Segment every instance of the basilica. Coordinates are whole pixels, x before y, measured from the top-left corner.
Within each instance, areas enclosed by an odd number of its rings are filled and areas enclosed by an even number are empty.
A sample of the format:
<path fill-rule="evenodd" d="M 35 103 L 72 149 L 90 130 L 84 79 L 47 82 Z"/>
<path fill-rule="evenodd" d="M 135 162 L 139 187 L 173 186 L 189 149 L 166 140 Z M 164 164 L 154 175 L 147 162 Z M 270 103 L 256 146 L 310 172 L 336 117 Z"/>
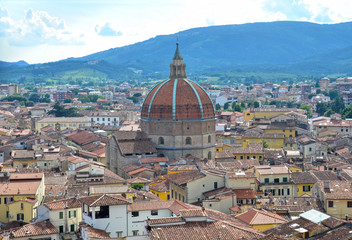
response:
<path fill-rule="evenodd" d="M 170 68 L 170 74 L 169 79 L 157 84 L 149 93 L 146 97 L 142 107 L 141 116 L 141 129 L 150 137 L 158 152 L 159 156 L 165 156 L 171 159 L 182 157 L 192 156 L 211 159 L 215 159 L 215 123 L 216 125 L 214 105 L 208 95 L 203 88 L 196 83 L 188 79 L 186 73 L 186 64 L 184 63 L 177 43 L 176 50 Z"/>

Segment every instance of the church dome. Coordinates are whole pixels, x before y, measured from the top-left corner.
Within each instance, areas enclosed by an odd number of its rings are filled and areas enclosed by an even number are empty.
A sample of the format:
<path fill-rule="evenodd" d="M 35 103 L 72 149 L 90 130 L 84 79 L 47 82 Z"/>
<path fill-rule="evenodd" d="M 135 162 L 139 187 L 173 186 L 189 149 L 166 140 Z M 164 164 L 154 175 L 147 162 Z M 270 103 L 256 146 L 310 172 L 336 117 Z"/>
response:
<path fill-rule="evenodd" d="M 175 54 L 173 58 L 173 63 L 170 64 L 170 75 L 169 79 L 160 83 L 153 88 L 146 97 L 142 107 L 141 117 L 142 119 L 169 120 L 195 119 L 204 119 L 215 118 L 215 113 L 213 104 L 207 93 L 196 83 L 187 79 L 184 62 L 178 47 L 178 42 Z"/>

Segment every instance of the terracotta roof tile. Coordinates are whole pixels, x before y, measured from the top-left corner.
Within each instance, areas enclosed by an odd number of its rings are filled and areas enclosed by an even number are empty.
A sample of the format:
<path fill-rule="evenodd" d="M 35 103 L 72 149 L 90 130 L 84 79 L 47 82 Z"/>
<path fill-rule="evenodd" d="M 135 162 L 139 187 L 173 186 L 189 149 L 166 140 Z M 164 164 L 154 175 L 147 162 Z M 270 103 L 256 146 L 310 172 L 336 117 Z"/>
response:
<path fill-rule="evenodd" d="M 100 229 L 97 229 L 92 227 L 87 224 L 80 224 L 80 227 L 84 229 L 84 230 L 90 238 L 95 239 L 111 239 L 110 235 L 105 231 Z"/>
<path fill-rule="evenodd" d="M 11 234 L 16 238 L 29 238 L 33 236 L 49 235 L 54 234 L 59 234 L 59 231 L 53 226 L 49 220 L 44 220 L 46 221 L 42 221 L 28 224 L 18 228 L 11 231 Z"/>
<path fill-rule="evenodd" d="M 205 174 L 199 171 L 191 171 L 187 172 L 183 172 L 179 173 L 171 174 L 165 176 L 166 178 L 167 179 L 179 185 L 185 184 L 192 181 L 202 178 L 206 176 Z"/>
<path fill-rule="evenodd" d="M 86 197 L 82 197 L 78 199 L 85 204 L 89 205 L 91 207 L 100 206 L 119 205 L 123 205 L 130 204 L 130 202 L 125 198 L 119 195 L 109 195 L 106 194 L 102 195 L 92 196 Z"/>
<path fill-rule="evenodd" d="M 142 158 L 140 159 L 141 163 L 157 163 L 164 162 L 168 162 L 168 159 L 165 157 L 151 157 L 149 158 Z"/>
<path fill-rule="evenodd" d="M 236 198 L 239 199 L 255 199 L 256 197 L 256 196 L 253 190 L 251 189 L 234 189 L 235 195 L 236 193 Z"/>
<path fill-rule="evenodd" d="M 150 239 L 154 240 L 158 239 L 187 240 L 203 240 L 224 239 L 228 240 L 253 239 L 258 239 L 265 236 L 253 229 L 246 229 L 220 221 L 210 222 L 203 221 L 189 222 L 177 224 L 178 220 L 177 218 L 176 222 L 173 222 L 168 225 L 158 225 L 154 227 L 152 225 L 149 234 Z"/>
<path fill-rule="evenodd" d="M 317 182 L 317 179 L 310 173 L 312 172 L 292 172 L 291 174 L 291 178 L 294 183 L 297 184 L 313 184 Z"/>
<path fill-rule="evenodd" d="M 248 211 L 240 214 L 235 217 L 239 219 L 244 222 L 251 225 L 271 224 L 281 224 L 287 222 L 287 220 L 278 215 L 268 211 L 255 209 L 252 209 Z"/>
<path fill-rule="evenodd" d="M 70 199 L 65 199 L 57 201 L 49 202 L 44 204 L 48 209 L 53 210 L 62 210 L 66 208 L 81 208 L 81 203 L 78 199 L 74 198 L 68 198 Z"/>
<path fill-rule="evenodd" d="M 161 182 L 156 184 L 149 187 L 150 190 L 153 190 L 159 192 L 169 192 L 169 182 L 167 181 L 163 181 Z"/>

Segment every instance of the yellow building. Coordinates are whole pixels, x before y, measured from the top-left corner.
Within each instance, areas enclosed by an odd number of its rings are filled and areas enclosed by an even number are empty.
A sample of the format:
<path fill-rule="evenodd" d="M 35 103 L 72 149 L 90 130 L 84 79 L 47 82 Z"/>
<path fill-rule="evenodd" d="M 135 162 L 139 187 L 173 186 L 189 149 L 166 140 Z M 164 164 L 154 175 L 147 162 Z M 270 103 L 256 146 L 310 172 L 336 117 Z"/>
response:
<path fill-rule="evenodd" d="M 41 217 L 45 218 L 49 218 L 51 223 L 58 229 L 60 233 L 69 232 L 76 232 L 79 228 L 79 224 L 82 220 L 82 212 L 81 207 L 82 203 L 78 199 L 74 198 L 67 199 L 59 200 L 52 202 L 46 203 L 38 208 L 38 221 Z"/>
<path fill-rule="evenodd" d="M 291 178 L 291 172 L 287 166 L 279 165 L 267 166 L 269 165 L 262 165 L 260 166 L 253 166 L 255 167 L 249 171 L 253 171 L 255 175 L 259 181 L 259 188 L 263 193 L 265 197 L 269 195 L 274 196 L 294 196 L 293 189 L 293 184 Z"/>
<path fill-rule="evenodd" d="M 227 151 L 231 152 L 232 156 L 233 154 L 233 159 L 237 160 L 250 159 L 256 159 L 259 161 L 263 161 L 264 159 L 264 153 L 263 144 L 261 143 L 254 143 L 256 144 L 250 143 L 249 142 L 248 147 L 238 147 L 228 148 Z"/>
<path fill-rule="evenodd" d="M 155 184 L 151 184 L 150 188 L 149 186 L 149 191 L 156 195 L 157 196 L 162 200 L 170 200 L 170 198 L 169 183 L 166 181 L 162 181 L 160 182 Z"/>
<path fill-rule="evenodd" d="M 20 169 L 28 167 L 36 167 L 37 165 L 37 158 L 42 156 L 37 154 L 36 155 L 35 151 L 29 150 L 13 150 L 11 153 L 11 157 L 13 166 L 14 168 L 18 168 Z"/>
<path fill-rule="evenodd" d="M 85 127 L 89 126 L 88 117 L 52 117 L 48 118 L 44 118 L 35 122 L 35 130 L 39 132 L 41 132 L 41 128 L 48 126 L 50 126 L 57 130 L 71 129 L 75 130 L 81 127 Z"/>
<path fill-rule="evenodd" d="M 37 206 L 41 203 L 44 195 L 44 173 L 12 173 L 8 180 L 4 182 L 0 183 L 0 222 L 6 223 L 8 222 L 15 221 L 18 219 L 24 221 L 30 220 L 36 216 L 36 210 Z"/>
<path fill-rule="evenodd" d="M 190 172 L 185 172 L 167 175 L 166 177 L 169 181 L 170 185 L 169 189 L 170 191 L 170 199 L 177 200 L 188 203 L 194 203 L 200 201 L 204 193 L 215 189 L 225 187 L 225 180 L 224 175 L 212 172 L 206 171 L 188 171 Z"/>
<path fill-rule="evenodd" d="M 261 143 L 265 142 L 266 143 L 268 148 L 283 148 L 285 145 L 285 139 L 284 134 L 276 133 L 261 133 L 253 131 L 247 133 L 242 136 L 242 147 L 248 147 L 250 143 Z"/>
<path fill-rule="evenodd" d="M 217 152 L 222 151 L 225 149 L 230 148 L 231 148 L 231 145 L 229 144 L 224 143 L 220 140 L 217 140 L 217 142 L 215 146 L 215 148 Z"/>
<path fill-rule="evenodd" d="M 22 221 L 28 223 L 33 219 L 34 215 L 34 205 L 36 202 L 36 200 L 32 198 L 26 198 L 25 200 L 21 199 L 17 201 L 14 201 L 7 203 L 9 215 L 9 218 L 14 221 Z"/>
<path fill-rule="evenodd" d="M 248 211 L 235 216 L 235 218 L 236 218 L 248 224 L 252 227 L 260 231 L 264 231 L 266 230 L 274 227 L 287 222 L 287 220 L 277 214 L 268 211 L 252 208 L 252 209 Z"/>
<path fill-rule="evenodd" d="M 268 119 L 273 116 L 277 115 L 282 114 L 293 111 L 294 112 L 302 112 L 301 109 L 291 108 L 278 108 L 272 107 L 274 108 L 250 108 L 245 110 L 244 113 L 244 119 L 245 121 L 249 121 L 253 119 L 258 118 Z"/>
<path fill-rule="evenodd" d="M 167 172 L 168 176 L 170 174 L 180 173 L 183 172 L 196 171 L 197 169 L 197 167 L 196 166 L 192 164 L 193 165 L 179 165 L 167 167 Z"/>
<path fill-rule="evenodd" d="M 283 135 L 287 138 L 290 137 L 294 137 L 296 136 L 296 132 L 294 127 L 285 127 L 287 128 L 281 127 L 283 128 L 277 127 L 272 127 L 268 126 L 268 128 L 264 129 L 264 132 L 267 133 L 278 133 L 285 134 Z"/>
<path fill-rule="evenodd" d="M 224 144 L 229 144 L 233 146 L 237 146 L 236 145 L 241 143 L 239 138 L 235 135 L 230 132 L 219 131 L 216 135 L 216 139 L 217 145 L 220 142 Z"/>
<path fill-rule="evenodd" d="M 322 202 L 322 206 L 326 212 L 326 214 L 339 218 L 352 217 L 352 189 L 350 181 L 320 181 L 314 185 L 313 190 L 313 194 L 317 196 L 320 201 Z"/>
<path fill-rule="evenodd" d="M 294 196 L 301 197 L 299 196 L 310 194 L 308 195 L 312 195 L 312 192 L 313 186 L 317 181 L 317 179 L 309 172 L 292 172 L 291 175 L 292 180 L 294 184 L 295 189 L 297 189 L 294 192 Z"/>

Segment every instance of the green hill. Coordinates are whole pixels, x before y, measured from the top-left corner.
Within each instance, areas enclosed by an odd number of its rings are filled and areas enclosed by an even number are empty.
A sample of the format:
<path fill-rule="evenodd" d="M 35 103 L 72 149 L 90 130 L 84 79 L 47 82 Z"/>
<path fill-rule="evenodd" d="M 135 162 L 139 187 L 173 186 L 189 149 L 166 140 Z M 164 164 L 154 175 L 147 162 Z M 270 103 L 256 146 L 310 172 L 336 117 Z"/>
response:
<path fill-rule="evenodd" d="M 186 63 L 188 75 L 196 77 L 200 75 L 222 75 L 227 72 L 232 77 L 239 78 L 253 75 L 263 76 L 264 80 L 269 78 L 264 76 L 284 76 L 288 78 L 297 78 L 297 76 L 313 76 L 317 77 L 329 75 L 352 75 L 352 22 L 336 24 L 319 24 L 304 22 L 283 22 L 253 23 L 235 25 L 215 26 L 191 29 L 174 34 L 158 36 L 142 42 L 122 47 L 107 50 L 79 58 L 72 58 L 53 63 L 41 64 L 27 66 L 2 68 L 0 74 L 0 81 L 20 81 L 33 80 L 37 82 L 54 78 L 57 82 L 61 79 L 67 80 L 79 78 L 85 80 L 96 80 L 118 82 L 125 80 L 132 80 L 143 81 L 151 78 L 158 79 L 167 77 L 175 48 L 176 38 L 180 40 L 180 49 Z"/>

